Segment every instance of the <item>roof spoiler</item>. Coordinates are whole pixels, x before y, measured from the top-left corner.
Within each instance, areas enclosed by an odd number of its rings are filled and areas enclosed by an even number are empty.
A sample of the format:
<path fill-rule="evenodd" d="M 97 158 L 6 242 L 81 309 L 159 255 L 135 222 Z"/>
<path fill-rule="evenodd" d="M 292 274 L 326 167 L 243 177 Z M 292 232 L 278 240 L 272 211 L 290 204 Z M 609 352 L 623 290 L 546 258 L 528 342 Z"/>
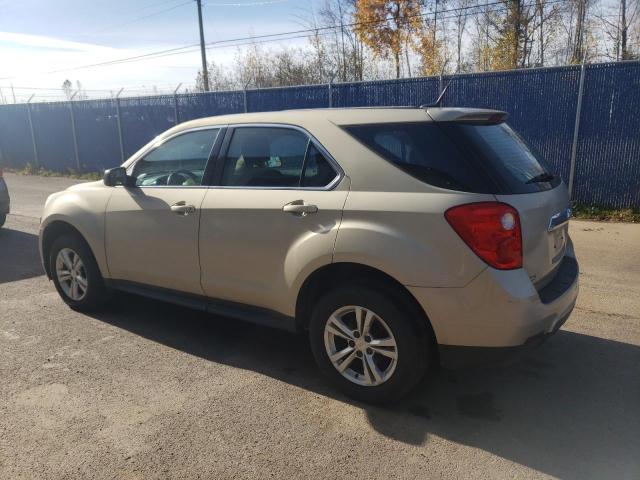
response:
<path fill-rule="evenodd" d="M 452 111 L 445 115 L 433 115 L 428 110 L 432 108 L 441 108 L 442 101 L 449 87 L 458 74 L 458 70 L 455 71 L 437 98 L 434 103 L 420 105 L 420 108 L 425 110 L 430 117 L 435 121 L 451 121 L 465 123 L 470 123 L 488 125 L 493 125 L 502 123 L 509 117 L 507 112 L 495 110 L 473 109 L 461 109 L 456 112 Z M 445 118 L 436 118 L 438 117 L 447 117 Z"/>
<path fill-rule="evenodd" d="M 441 109 L 427 109 L 426 112 L 431 119 L 436 122 L 447 122 L 464 123 L 480 125 L 495 125 L 505 122 L 508 116 L 507 112 L 496 110 L 468 108 L 451 108 Z"/>

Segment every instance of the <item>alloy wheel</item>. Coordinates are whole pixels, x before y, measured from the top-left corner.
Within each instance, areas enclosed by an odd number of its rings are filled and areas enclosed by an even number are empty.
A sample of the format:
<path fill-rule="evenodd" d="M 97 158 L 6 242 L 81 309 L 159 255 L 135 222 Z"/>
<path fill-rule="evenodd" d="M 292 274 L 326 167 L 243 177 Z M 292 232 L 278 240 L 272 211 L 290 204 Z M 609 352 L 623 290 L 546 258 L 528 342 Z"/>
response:
<path fill-rule="evenodd" d="M 60 287 L 68 298 L 75 301 L 81 301 L 86 294 L 88 286 L 87 274 L 81 258 L 75 251 L 69 248 L 63 248 L 58 253 L 55 264 L 56 274 Z"/>
<path fill-rule="evenodd" d="M 343 377 L 356 384 L 364 386 L 377 386 L 388 380 L 393 374 L 397 365 L 398 351 L 395 338 L 388 325 L 381 317 L 371 310 L 360 306 L 345 306 L 335 311 L 326 322 L 324 332 L 324 341 L 327 355 L 334 367 Z"/>

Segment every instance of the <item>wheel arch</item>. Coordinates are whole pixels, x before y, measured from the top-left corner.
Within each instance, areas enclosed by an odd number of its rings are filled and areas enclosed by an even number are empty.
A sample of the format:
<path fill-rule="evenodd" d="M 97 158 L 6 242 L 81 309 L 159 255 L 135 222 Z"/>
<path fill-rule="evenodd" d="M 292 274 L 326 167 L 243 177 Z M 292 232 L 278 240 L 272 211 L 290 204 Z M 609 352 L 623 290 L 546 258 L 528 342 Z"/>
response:
<path fill-rule="evenodd" d="M 56 219 L 49 222 L 42 230 L 40 243 L 42 263 L 46 274 L 49 279 L 53 278 L 48 259 L 51 247 L 56 238 L 58 238 L 63 235 L 70 234 L 77 235 L 88 247 L 97 263 L 97 257 L 94 250 L 84 234 L 74 225 L 66 219 Z"/>
<path fill-rule="evenodd" d="M 392 296 L 394 300 L 411 313 L 413 318 L 422 320 L 421 324 L 414 324 L 416 333 L 422 336 L 426 335 L 436 346 L 436 339 L 433 328 L 427 314 L 410 291 L 397 280 L 388 274 L 376 268 L 364 264 L 348 262 L 338 262 L 325 265 L 317 269 L 306 278 L 298 292 L 296 303 L 296 322 L 298 330 L 307 330 L 311 311 L 323 293 L 344 283 L 353 283 L 384 291 Z"/>

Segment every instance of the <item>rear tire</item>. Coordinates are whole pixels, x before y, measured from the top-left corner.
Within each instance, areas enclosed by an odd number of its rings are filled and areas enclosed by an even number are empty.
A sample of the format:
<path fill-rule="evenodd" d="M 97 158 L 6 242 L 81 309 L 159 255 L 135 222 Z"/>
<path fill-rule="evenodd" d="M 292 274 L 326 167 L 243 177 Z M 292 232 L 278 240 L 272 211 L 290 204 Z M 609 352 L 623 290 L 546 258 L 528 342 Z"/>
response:
<path fill-rule="evenodd" d="M 75 310 L 85 312 L 99 309 L 108 300 L 108 292 L 105 287 L 103 279 L 91 250 L 83 238 L 75 234 L 66 234 L 54 240 L 49 252 L 49 269 L 56 289 L 65 303 Z"/>
<path fill-rule="evenodd" d="M 410 310 L 383 291 L 368 286 L 346 285 L 327 292 L 318 302 L 311 316 L 309 327 L 310 342 L 315 359 L 321 371 L 345 394 L 363 402 L 381 404 L 399 400 L 418 384 L 427 370 L 431 343 L 426 328 L 421 324 L 425 319 L 415 317 Z M 365 330 L 368 321 L 369 331 Z"/>

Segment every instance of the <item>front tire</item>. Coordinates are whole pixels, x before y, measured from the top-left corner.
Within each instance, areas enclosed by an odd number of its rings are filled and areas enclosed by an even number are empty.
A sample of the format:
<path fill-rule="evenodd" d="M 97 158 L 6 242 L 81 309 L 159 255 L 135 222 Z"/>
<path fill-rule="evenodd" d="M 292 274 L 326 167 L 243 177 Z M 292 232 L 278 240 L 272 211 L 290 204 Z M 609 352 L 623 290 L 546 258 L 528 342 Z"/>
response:
<path fill-rule="evenodd" d="M 5 214 L 0 214 L 0 228 L 5 224 L 7 215 Z"/>
<path fill-rule="evenodd" d="M 423 319 L 414 318 L 410 309 L 398 302 L 396 298 L 370 287 L 355 285 L 347 285 L 330 291 L 319 300 L 310 319 L 309 332 L 312 351 L 320 369 L 339 389 L 352 398 L 370 403 L 386 403 L 398 400 L 416 386 L 427 370 L 430 344 L 426 330 L 420 323 Z"/>
<path fill-rule="evenodd" d="M 49 253 L 49 269 L 56 289 L 65 303 L 75 310 L 82 311 L 89 311 L 96 310 L 104 304 L 108 297 L 108 293 L 105 287 L 104 282 L 94 257 L 88 245 L 79 235 L 67 234 L 56 239 L 51 246 Z"/>

